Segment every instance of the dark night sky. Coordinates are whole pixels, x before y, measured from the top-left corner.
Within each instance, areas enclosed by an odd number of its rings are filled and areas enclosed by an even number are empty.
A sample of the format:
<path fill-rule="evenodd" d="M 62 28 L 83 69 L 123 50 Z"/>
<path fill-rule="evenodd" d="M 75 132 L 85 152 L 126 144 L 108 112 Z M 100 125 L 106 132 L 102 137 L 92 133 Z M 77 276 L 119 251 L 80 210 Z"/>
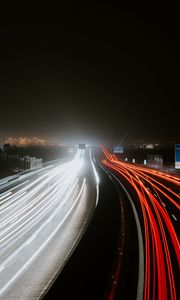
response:
<path fill-rule="evenodd" d="M 136 9 L 123 10 L 112 4 L 102 4 L 80 7 L 72 5 L 61 9 L 58 16 L 1 16 L 0 39 L 0 78 L 1 82 L 0 93 L 1 106 L 0 111 L 0 137 L 24 135 L 46 137 L 56 137 L 61 141 L 74 139 L 104 142 L 118 142 L 124 140 L 144 137 L 149 138 L 173 138 L 180 139 L 180 55 L 178 11 L 174 8 L 165 7 L 160 9 L 148 8 L 141 12 Z"/>

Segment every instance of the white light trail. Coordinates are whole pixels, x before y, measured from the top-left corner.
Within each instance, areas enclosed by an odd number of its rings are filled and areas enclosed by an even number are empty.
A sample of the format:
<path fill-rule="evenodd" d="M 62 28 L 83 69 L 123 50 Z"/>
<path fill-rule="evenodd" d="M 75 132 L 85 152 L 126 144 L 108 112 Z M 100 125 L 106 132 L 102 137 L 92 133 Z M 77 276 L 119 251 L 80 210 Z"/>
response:
<path fill-rule="evenodd" d="M 61 163 L 57 161 L 39 169 L 33 170 L 14 178 L 10 183 L 5 180 L 1 187 L 2 193 L 0 193 L 0 271 L 1 275 L 0 288 L 0 297 L 8 293 L 12 286 L 16 286 L 19 278 L 29 269 L 31 265 L 46 248 L 57 232 L 61 231 L 66 222 L 71 222 L 71 218 L 78 207 L 79 210 L 86 208 L 87 211 L 84 217 L 84 221 L 80 223 L 84 226 L 91 214 L 91 212 L 88 208 L 87 204 L 82 203 L 87 200 L 88 195 L 87 190 L 88 181 L 85 174 L 89 172 L 88 164 L 84 164 L 85 156 L 91 167 L 96 189 L 96 198 L 94 204 L 94 209 L 97 204 L 99 189 L 98 191 L 99 178 L 90 154 L 90 159 L 86 156 L 83 148 L 78 150 L 73 160 Z M 82 235 L 83 229 L 76 225 L 76 234 L 70 248 L 75 247 L 77 241 L 77 237 Z M 92 201 L 88 201 L 88 203 L 93 203 Z M 78 218 L 76 222 L 78 224 Z"/>

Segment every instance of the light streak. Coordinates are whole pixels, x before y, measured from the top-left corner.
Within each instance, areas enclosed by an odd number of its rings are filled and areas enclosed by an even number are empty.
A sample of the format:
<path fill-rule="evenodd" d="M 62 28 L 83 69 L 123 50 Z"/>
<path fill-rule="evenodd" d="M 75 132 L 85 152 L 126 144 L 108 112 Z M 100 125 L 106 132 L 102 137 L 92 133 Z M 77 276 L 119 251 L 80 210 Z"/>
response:
<path fill-rule="evenodd" d="M 41 170 L 33 170 L 16 178 L 12 181 L 8 183 L 4 180 L 4 185 L 0 186 L 3 193 L 0 194 L 0 271 L 1 275 L 0 288 L 0 294 L 2 297 L 12 285 L 14 285 L 19 278 L 44 249 L 52 239 L 74 212 L 77 206 L 80 213 L 82 206 L 83 228 L 89 221 L 91 210 L 83 216 L 83 210 L 88 206 L 82 203 L 87 200 L 87 182 L 84 174 L 87 172 L 84 162 L 85 156 L 85 150 L 79 149 L 72 160 L 61 163 L 57 160 L 52 164 L 41 168 Z M 98 175 L 90 156 L 89 164 L 94 180 L 98 187 Z M 84 231 L 77 225 L 76 233 L 74 242 L 68 247 L 74 248 L 78 237 L 78 240 Z M 96 202 L 99 200 L 96 194 Z M 79 201 L 82 201 L 81 205 L 79 207 Z M 65 259 L 68 258 L 66 253 Z"/>
<path fill-rule="evenodd" d="M 96 182 L 96 206 L 98 205 L 99 195 L 99 184 L 100 180 L 97 172 L 92 158 L 92 153 L 90 148 L 90 158 L 94 174 Z"/>
<path fill-rule="evenodd" d="M 164 202 L 164 199 L 179 210 L 180 206 L 179 202 L 180 198 L 178 193 L 175 192 L 167 186 L 167 182 L 171 184 L 178 190 L 180 186 L 180 178 L 138 166 L 118 161 L 116 157 L 110 153 L 104 147 L 102 149 L 106 158 L 103 161 L 103 165 L 109 168 L 122 176 L 131 186 L 136 191 L 141 207 L 141 213 L 144 225 L 145 255 L 145 267 L 144 290 L 144 299 L 147 300 L 170 300 L 168 299 L 177 300 L 177 294 L 174 275 L 174 257 L 178 264 L 180 268 L 180 250 L 178 238 L 169 213 Z"/>

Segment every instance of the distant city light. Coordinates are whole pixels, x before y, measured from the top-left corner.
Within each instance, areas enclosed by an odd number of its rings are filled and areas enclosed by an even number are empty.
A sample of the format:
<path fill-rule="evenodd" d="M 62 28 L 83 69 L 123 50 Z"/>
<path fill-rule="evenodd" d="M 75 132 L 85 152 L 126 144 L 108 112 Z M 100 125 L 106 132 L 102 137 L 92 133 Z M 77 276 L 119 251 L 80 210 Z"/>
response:
<path fill-rule="evenodd" d="M 5 139 L 4 142 L 6 144 L 21 146 L 36 145 L 46 145 L 46 141 L 45 140 L 38 137 L 31 137 L 33 138 L 25 137 L 9 137 Z"/>

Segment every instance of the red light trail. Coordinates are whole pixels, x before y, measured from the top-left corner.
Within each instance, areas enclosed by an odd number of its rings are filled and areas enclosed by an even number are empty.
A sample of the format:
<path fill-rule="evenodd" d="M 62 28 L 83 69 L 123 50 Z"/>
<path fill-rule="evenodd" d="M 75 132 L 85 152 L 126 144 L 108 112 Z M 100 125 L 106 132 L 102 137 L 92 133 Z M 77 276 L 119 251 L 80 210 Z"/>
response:
<path fill-rule="evenodd" d="M 180 189 L 180 178 L 139 166 L 130 164 L 117 160 L 114 154 L 109 153 L 106 148 L 102 148 L 104 154 L 106 159 L 102 161 L 103 165 L 116 172 L 124 178 L 130 185 L 136 191 L 140 205 L 144 228 L 144 241 L 145 249 L 144 254 L 145 258 L 144 295 L 144 300 L 170 300 L 168 299 L 177 300 L 177 293 L 175 281 L 174 263 L 180 267 L 180 250 L 178 238 L 175 228 L 167 209 L 168 203 L 175 209 L 179 211 L 180 205 L 180 198 L 179 193 L 177 193 L 167 186 L 167 184 L 171 184 L 176 189 Z M 177 220 L 176 216 L 172 215 L 175 223 Z M 167 204 L 164 203 L 165 199 Z M 134 201 L 137 201 L 135 197 Z"/>

